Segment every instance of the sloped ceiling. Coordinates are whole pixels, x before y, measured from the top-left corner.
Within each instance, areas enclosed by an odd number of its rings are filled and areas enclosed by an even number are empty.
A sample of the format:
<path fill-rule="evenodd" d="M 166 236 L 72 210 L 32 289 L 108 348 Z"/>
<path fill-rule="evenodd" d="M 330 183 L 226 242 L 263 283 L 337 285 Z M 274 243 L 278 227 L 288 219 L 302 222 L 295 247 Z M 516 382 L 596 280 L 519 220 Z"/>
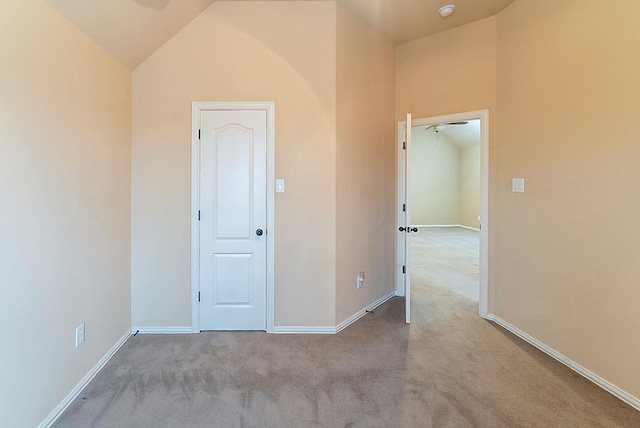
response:
<path fill-rule="evenodd" d="M 46 0 L 57 10 L 122 63 L 132 70 L 136 67 L 215 1 L 213 0 Z"/>
<path fill-rule="evenodd" d="M 121 62 L 133 71 L 136 67 L 216 0 L 45 0 Z M 515 0 L 336 0 L 341 4 L 376 29 L 394 43 L 399 44 L 433 34 L 480 19 L 494 15 Z M 452 3 L 456 5 L 455 13 L 447 18 L 441 18 L 438 13 L 439 7 Z"/>
<path fill-rule="evenodd" d="M 442 134 L 447 135 L 454 143 L 458 148 L 462 149 L 475 146 L 479 146 L 481 136 L 480 131 L 480 120 L 471 120 L 465 125 L 455 125 L 447 126 L 442 132 Z"/>
<path fill-rule="evenodd" d="M 434 128 L 428 127 L 428 125 L 412 126 L 412 134 L 421 138 L 424 142 L 425 134 L 433 136 L 444 136 L 459 149 L 463 149 L 480 145 L 481 141 L 481 137 L 480 120 L 471 120 L 463 125 L 448 125 L 438 133 L 436 133 Z"/>

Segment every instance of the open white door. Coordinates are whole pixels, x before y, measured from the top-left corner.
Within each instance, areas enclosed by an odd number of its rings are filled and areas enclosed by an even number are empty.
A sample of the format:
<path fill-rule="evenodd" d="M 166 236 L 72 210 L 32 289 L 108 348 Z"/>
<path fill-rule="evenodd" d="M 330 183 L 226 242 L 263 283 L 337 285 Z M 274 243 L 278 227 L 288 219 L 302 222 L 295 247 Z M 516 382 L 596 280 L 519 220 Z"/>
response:
<path fill-rule="evenodd" d="M 404 155 L 404 182 L 403 223 L 399 230 L 404 236 L 404 262 L 403 267 L 404 276 L 405 310 L 406 323 L 410 323 L 411 317 L 411 287 L 410 266 L 411 244 L 411 221 L 410 190 L 410 162 L 411 140 L 411 129 L 412 127 L 411 114 L 407 114 L 405 133 L 405 141 L 403 153 Z"/>
<path fill-rule="evenodd" d="M 489 115 L 488 110 L 480 110 L 412 120 L 412 114 L 407 114 L 407 121 L 398 122 L 397 147 L 397 172 L 396 225 L 399 229 L 396 242 L 396 296 L 405 296 L 406 308 L 406 322 L 410 323 L 411 313 L 411 250 L 411 235 L 419 230 L 411 225 L 411 211 L 410 190 L 411 167 L 410 163 L 412 143 L 412 126 L 426 126 L 441 123 L 480 120 L 481 128 L 480 145 L 481 159 L 480 173 L 481 179 L 480 230 L 479 274 L 479 313 L 482 318 L 491 319 L 488 309 L 488 296 L 489 292 L 488 275 L 488 258 L 489 248 L 488 239 L 489 213 L 488 209 L 489 193 L 488 183 L 489 153 L 489 135 L 488 131 Z"/>

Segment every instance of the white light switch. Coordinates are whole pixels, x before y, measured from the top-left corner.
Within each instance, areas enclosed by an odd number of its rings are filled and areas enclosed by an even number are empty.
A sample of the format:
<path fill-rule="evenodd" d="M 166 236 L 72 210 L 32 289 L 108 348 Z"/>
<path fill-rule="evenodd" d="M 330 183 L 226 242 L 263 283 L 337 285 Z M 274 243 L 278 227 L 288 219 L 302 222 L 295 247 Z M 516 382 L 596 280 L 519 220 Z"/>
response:
<path fill-rule="evenodd" d="M 283 179 L 276 179 L 276 193 L 283 193 L 285 190 L 285 180 Z"/>
<path fill-rule="evenodd" d="M 524 193 L 525 189 L 525 179 L 523 178 L 513 178 L 512 183 L 512 192 L 520 193 Z"/>

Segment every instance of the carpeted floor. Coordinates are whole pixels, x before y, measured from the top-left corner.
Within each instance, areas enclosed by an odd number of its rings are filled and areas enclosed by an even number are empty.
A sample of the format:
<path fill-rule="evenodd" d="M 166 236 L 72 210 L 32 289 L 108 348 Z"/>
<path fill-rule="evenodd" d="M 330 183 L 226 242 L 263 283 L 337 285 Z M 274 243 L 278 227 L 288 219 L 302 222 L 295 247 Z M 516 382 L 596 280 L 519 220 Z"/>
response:
<path fill-rule="evenodd" d="M 443 228 L 420 228 L 418 233 L 412 233 L 411 250 L 411 267 L 413 276 L 417 276 L 430 285 L 436 285 L 441 288 L 445 288 L 478 303 L 479 297 L 479 231 L 456 227 L 445 227 Z"/>
<path fill-rule="evenodd" d="M 413 279 L 413 323 L 408 327 L 404 322 L 404 299 L 394 298 L 337 335 L 269 335 L 257 332 L 210 332 L 193 335 L 139 335 L 130 339 L 58 420 L 54 427 L 442 427 L 640 427 L 640 413 L 511 334 L 477 316 L 477 303 L 440 284 L 433 278 L 427 280 L 415 269 Z"/>

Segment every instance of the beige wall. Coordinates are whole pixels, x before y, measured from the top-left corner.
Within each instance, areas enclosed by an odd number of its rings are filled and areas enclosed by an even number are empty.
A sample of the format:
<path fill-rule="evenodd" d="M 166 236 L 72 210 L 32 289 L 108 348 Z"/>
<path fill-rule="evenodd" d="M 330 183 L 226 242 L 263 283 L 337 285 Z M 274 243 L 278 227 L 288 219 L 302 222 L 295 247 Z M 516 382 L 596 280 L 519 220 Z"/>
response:
<path fill-rule="evenodd" d="M 411 200 L 411 225 L 454 225 L 459 224 L 460 212 L 460 183 L 461 173 L 460 150 L 445 134 L 436 134 L 433 130 L 425 131 L 425 126 L 412 128 L 412 132 L 410 192 Z"/>
<path fill-rule="evenodd" d="M 478 216 L 480 215 L 481 199 L 481 172 L 480 145 L 460 149 L 460 191 L 459 224 L 470 227 L 479 228 Z"/>
<path fill-rule="evenodd" d="M 489 248 L 489 310 L 636 397 L 640 396 L 640 372 L 634 368 L 640 344 L 637 340 L 640 268 L 635 248 L 638 237 L 631 227 L 640 213 L 640 206 L 633 198 L 640 148 L 634 143 L 640 125 L 635 116 L 639 109 L 638 82 L 640 59 L 629 53 L 628 47 L 639 44 L 636 19 L 640 14 L 640 4 L 625 2 L 606 3 L 594 0 L 582 1 L 518 0 L 497 16 L 396 47 L 396 119 L 401 121 L 407 111 L 417 118 L 486 108 L 490 110 L 489 208 L 490 212 Z M 510 188 L 512 177 L 526 177 L 526 194 L 512 194 Z"/>
<path fill-rule="evenodd" d="M 490 17 L 470 24 L 397 46 L 396 51 L 396 117 L 398 121 L 406 119 L 406 114 L 411 112 L 414 119 L 484 109 L 494 110 L 496 93 L 496 17 Z"/>
<path fill-rule="evenodd" d="M 640 259 L 638 249 L 640 230 L 634 226 L 640 216 L 640 200 L 635 196 L 640 178 L 639 160 L 640 58 L 632 48 L 640 45 L 638 26 L 640 2 L 585 0 L 518 0 L 498 15 L 498 98 L 497 173 L 493 178 L 496 191 L 494 281 L 495 313 L 499 316 L 636 397 L 640 397 L 640 372 L 638 368 L 640 317 Z M 510 193 L 512 177 L 525 177 L 527 191 L 523 194 Z"/>
<path fill-rule="evenodd" d="M 276 194 L 276 282 L 276 326 L 335 326 L 336 202 L 336 6 L 334 2 L 216 2 L 136 69 L 133 75 L 132 225 L 132 319 L 135 326 L 190 326 L 190 134 L 192 101 L 276 101 L 276 177 L 286 179 L 286 193 Z"/>
<path fill-rule="evenodd" d="M 22 1 L 0 0 L 0 120 L 0 197 L 2 204 L 0 215 L 0 322 L 2 326 L 0 356 L 0 427 L 33 427 L 39 424 L 124 334 L 130 330 L 130 246 L 130 73 L 43 1 Z M 75 328 L 82 323 L 86 323 L 86 341 L 79 349 L 75 349 Z"/>
<path fill-rule="evenodd" d="M 411 225 L 463 225 L 475 228 L 479 228 L 478 216 L 480 212 L 480 145 L 460 149 L 445 133 L 436 134 L 432 131 L 425 131 L 425 126 L 413 127 L 411 155 Z"/>
<path fill-rule="evenodd" d="M 394 201 L 393 184 L 395 179 L 394 172 L 394 46 L 344 8 L 337 5 L 337 143 L 336 152 L 337 181 L 336 280 L 336 325 L 378 299 L 394 290 L 393 276 L 394 260 L 392 251 L 385 252 L 385 248 L 393 249 L 394 229 L 393 211 Z M 365 281 L 362 288 L 356 289 L 356 277 L 360 271 L 365 271 Z"/>

